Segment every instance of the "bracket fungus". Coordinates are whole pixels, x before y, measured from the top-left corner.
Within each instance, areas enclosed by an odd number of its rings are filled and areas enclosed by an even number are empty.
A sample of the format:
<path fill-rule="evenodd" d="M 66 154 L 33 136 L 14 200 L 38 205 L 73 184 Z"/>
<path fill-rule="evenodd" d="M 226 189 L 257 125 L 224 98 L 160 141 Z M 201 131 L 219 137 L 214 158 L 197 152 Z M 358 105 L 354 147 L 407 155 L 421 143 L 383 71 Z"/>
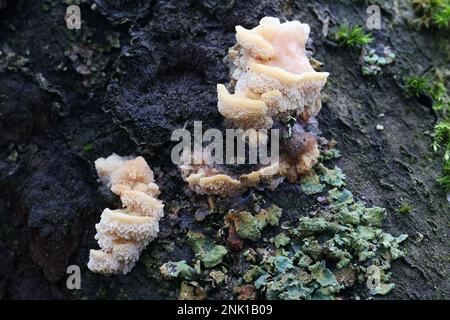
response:
<path fill-rule="evenodd" d="M 220 113 L 239 127 L 250 128 L 270 128 L 275 120 L 279 120 L 293 113 L 305 122 L 311 117 L 316 116 L 320 110 L 321 106 L 320 92 L 328 77 L 328 73 L 315 71 L 308 60 L 305 47 L 310 31 L 309 26 L 298 21 L 289 21 L 281 24 L 278 18 L 264 17 L 256 28 L 248 30 L 240 26 L 236 26 L 236 36 L 237 44 L 229 50 L 228 58 L 231 63 L 231 81 L 230 86 L 234 88 L 234 94 L 230 94 L 224 85 L 218 84 L 218 108 Z"/>
<path fill-rule="evenodd" d="M 222 196 L 245 191 L 247 188 L 256 186 L 261 183 L 265 183 L 271 185 L 273 189 L 279 183 L 272 178 L 279 171 L 279 166 L 278 162 L 244 174 L 231 176 L 224 166 L 219 166 L 215 164 L 207 164 L 212 162 L 205 158 L 205 153 L 203 153 L 202 162 L 199 163 L 193 158 L 201 156 L 197 153 L 192 156 L 192 165 L 188 159 L 184 164 L 180 164 L 180 170 L 183 177 L 194 191 L 200 194 L 213 194 Z"/>
<path fill-rule="evenodd" d="M 236 44 L 230 48 L 227 58 L 230 62 L 231 79 L 228 86 L 232 93 L 222 84 L 217 84 L 218 102 L 218 111 L 235 128 L 246 130 L 277 129 L 286 129 L 290 132 L 280 142 L 279 161 L 268 166 L 262 166 L 248 173 L 237 175 L 222 167 L 191 161 L 180 166 L 182 176 L 193 190 L 201 194 L 214 194 L 223 196 L 241 192 L 250 187 L 264 185 L 274 188 L 286 177 L 292 183 L 301 176 L 306 175 L 317 162 L 320 154 L 318 143 L 318 125 L 315 117 L 321 109 L 321 91 L 328 77 L 328 72 L 316 72 L 311 65 L 307 56 L 305 46 L 309 36 L 310 27 L 297 21 L 281 23 L 278 18 L 264 17 L 258 26 L 250 30 L 236 26 Z M 249 143 L 268 143 L 263 134 L 258 134 L 256 140 L 249 137 Z"/>
<path fill-rule="evenodd" d="M 159 220 L 164 216 L 162 201 L 156 199 L 160 192 L 158 186 L 154 181 L 154 174 L 143 157 L 123 157 L 113 154 L 106 158 L 100 158 L 95 161 L 95 166 L 101 182 L 109 187 L 113 193 L 119 196 L 124 208 L 113 210 L 106 208 L 102 213 L 100 222 L 96 226 L 97 232 L 95 236 L 101 250 L 90 250 L 88 267 L 92 272 L 107 273 L 128 273 L 139 258 L 141 252 L 149 242 L 156 238 L 159 231 Z"/>

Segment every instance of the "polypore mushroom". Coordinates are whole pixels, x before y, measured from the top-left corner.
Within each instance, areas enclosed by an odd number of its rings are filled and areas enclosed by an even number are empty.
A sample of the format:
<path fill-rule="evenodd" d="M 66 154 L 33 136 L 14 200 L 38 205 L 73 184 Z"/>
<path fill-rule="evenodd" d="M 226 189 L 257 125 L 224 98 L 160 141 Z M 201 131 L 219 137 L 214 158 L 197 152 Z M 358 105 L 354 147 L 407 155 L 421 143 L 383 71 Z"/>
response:
<path fill-rule="evenodd" d="M 271 17 L 264 17 L 256 28 L 248 30 L 240 26 L 236 26 L 236 36 L 237 44 L 230 49 L 228 57 L 232 64 L 231 83 L 234 88 L 234 94 L 230 94 L 223 85 L 218 84 L 218 108 L 220 113 L 240 128 L 271 128 L 274 119 L 279 120 L 288 115 L 299 115 L 305 122 L 312 116 L 317 115 L 321 108 L 320 91 L 324 85 L 328 76 L 327 72 L 316 72 L 312 67 L 306 55 L 305 45 L 308 38 L 310 29 L 308 25 L 295 21 L 280 23 L 279 19 Z"/>
<path fill-rule="evenodd" d="M 133 158 L 129 157 L 123 157 L 113 154 L 107 158 L 100 158 L 94 162 L 101 182 L 110 187 L 112 192 L 118 195 L 122 201 L 123 209 L 112 210 L 107 208 L 102 213 L 100 222 L 95 226 L 97 231 L 95 237 L 101 249 L 97 250 L 90 250 L 88 267 L 92 272 L 107 273 L 127 273 L 132 269 L 139 257 L 141 252 L 149 242 L 156 238 L 159 231 L 159 221 L 164 215 L 162 202 L 156 198 L 159 194 L 159 188 L 154 182 L 153 172 L 142 157 Z"/>
<path fill-rule="evenodd" d="M 315 118 L 321 107 L 321 90 L 327 79 L 328 73 L 314 71 L 307 56 L 305 47 L 310 29 L 308 25 L 296 21 L 280 22 L 278 18 L 264 17 L 258 26 L 250 30 L 236 26 L 236 45 L 229 49 L 228 57 L 231 67 L 231 80 L 229 86 L 233 93 L 229 92 L 223 84 L 217 84 L 218 102 L 218 111 L 234 126 L 241 129 L 268 129 L 285 123 L 286 119 L 293 120 L 289 125 L 289 136 L 280 142 L 280 150 L 279 161 L 247 173 L 235 174 L 229 171 L 226 167 L 199 161 L 188 161 L 180 166 L 183 177 L 194 191 L 201 194 L 214 194 L 222 196 L 237 193 L 262 184 L 274 188 L 285 178 L 292 182 L 302 175 L 307 174 L 316 163 L 320 154 L 317 141 L 318 128 Z M 255 140 L 250 139 L 250 144 L 266 143 L 267 135 L 262 134 Z"/>

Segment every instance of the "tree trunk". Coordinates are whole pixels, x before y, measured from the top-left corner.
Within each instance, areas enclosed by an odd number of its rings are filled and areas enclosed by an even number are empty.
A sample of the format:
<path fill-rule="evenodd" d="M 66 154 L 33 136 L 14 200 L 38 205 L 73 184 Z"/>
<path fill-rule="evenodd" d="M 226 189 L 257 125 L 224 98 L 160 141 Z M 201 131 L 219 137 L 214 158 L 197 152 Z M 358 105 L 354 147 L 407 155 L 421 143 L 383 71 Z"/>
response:
<path fill-rule="evenodd" d="M 390 46 L 396 55 L 395 64 L 385 67 L 381 75 L 368 79 L 361 74 L 360 50 L 341 47 L 321 35 L 326 16 L 330 16 L 330 30 L 343 23 L 365 25 L 367 1 L 232 1 L 114 1 L 94 0 L 94 10 L 89 3 L 81 5 L 82 30 L 68 30 L 63 19 L 66 8 L 65 4 L 36 1 L 0 1 L 0 51 L 0 210 L 0 298 L 176 298 L 179 282 L 163 280 L 158 268 L 167 261 L 190 260 L 195 256 L 185 242 L 186 230 L 193 229 L 213 234 L 223 225 L 222 217 L 208 217 L 201 222 L 194 220 L 195 212 L 207 204 L 208 198 L 191 194 L 170 159 L 170 132 L 185 125 L 191 129 L 194 120 L 203 120 L 203 127 L 223 128 L 223 119 L 217 111 L 215 85 L 229 82 L 229 68 L 223 59 L 234 42 L 234 26 L 254 27 L 263 16 L 273 16 L 310 24 L 314 58 L 324 63 L 323 71 L 330 72 L 319 122 L 323 137 L 337 140 L 342 157 L 334 161 L 347 175 L 347 186 L 357 198 L 387 209 L 388 215 L 382 229 L 395 234 L 408 233 L 407 257 L 392 264 L 392 280 L 397 287 L 385 297 L 399 299 L 450 298 L 448 221 L 449 205 L 446 196 L 435 182 L 441 171 L 442 159 L 431 152 L 432 130 L 437 118 L 428 99 L 406 98 L 402 88 L 404 77 L 449 63 L 449 35 L 442 32 L 418 31 L 409 25 L 414 13 L 406 1 L 374 1 L 381 7 L 382 29 L 372 31 L 377 45 Z M 96 247 L 95 226 L 104 207 L 118 207 L 118 200 L 97 183 L 93 161 L 113 153 L 143 155 L 155 172 L 166 207 L 159 238 L 147 248 L 133 272 L 125 276 L 107 277 L 89 272 L 86 266 L 89 250 Z M 252 191 L 258 196 L 283 208 L 285 217 L 304 215 L 314 206 L 314 201 L 298 194 L 295 185 L 284 183 L 275 192 Z M 67 290 L 66 285 L 66 267 L 73 264 L 81 266 L 82 290 Z M 211 292 L 210 298 L 233 297 L 233 293 L 227 288 Z M 232 274 L 239 275 L 237 254 L 228 261 Z M 408 214 L 400 214 L 397 209 L 403 204 L 410 204 L 413 210 Z"/>

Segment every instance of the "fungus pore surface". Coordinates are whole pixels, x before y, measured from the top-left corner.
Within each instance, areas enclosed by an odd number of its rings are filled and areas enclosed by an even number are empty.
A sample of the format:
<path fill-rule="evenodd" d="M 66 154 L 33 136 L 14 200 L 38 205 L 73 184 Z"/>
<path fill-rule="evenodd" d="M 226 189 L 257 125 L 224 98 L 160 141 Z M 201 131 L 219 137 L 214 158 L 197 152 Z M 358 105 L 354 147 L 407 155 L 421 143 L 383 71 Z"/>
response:
<path fill-rule="evenodd" d="M 101 249 L 97 250 L 90 250 L 88 267 L 91 271 L 102 273 L 126 274 L 132 269 L 139 257 L 141 252 L 149 242 L 156 238 L 159 231 L 159 221 L 164 215 L 162 201 L 158 200 L 159 188 L 154 181 L 154 174 L 143 157 L 131 158 L 113 154 L 106 158 L 100 158 L 95 161 L 95 166 L 101 182 L 111 188 L 112 192 L 120 197 L 123 208 L 114 210 L 106 208 L 102 213 L 100 222 L 95 226 L 97 231 L 95 237 Z"/>

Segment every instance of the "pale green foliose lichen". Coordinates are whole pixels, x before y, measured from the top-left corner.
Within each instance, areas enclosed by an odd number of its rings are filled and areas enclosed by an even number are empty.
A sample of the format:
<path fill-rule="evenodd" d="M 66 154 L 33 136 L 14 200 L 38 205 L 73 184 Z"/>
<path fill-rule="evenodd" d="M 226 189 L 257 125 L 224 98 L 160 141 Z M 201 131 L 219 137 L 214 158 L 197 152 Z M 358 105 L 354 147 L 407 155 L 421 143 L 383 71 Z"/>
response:
<path fill-rule="evenodd" d="M 211 268 L 221 263 L 224 256 L 227 254 L 228 250 L 224 246 L 215 244 L 213 241 L 200 232 L 191 231 L 188 232 L 187 237 L 188 243 L 191 247 L 196 255 L 197 258 L 201 260 L 206 268 Z"/>
<path fill-rule="evenodd" d="M 177 262 L 173 262 L 171 261 L 167 262 L 160 267 L 161 274 L 166 278 L 171 279 L 176 278 L 180 278 L 188 280 L 190 280 L 194 279 L 196 273 L 195 269 L 188 265 L 186 261 L 182 260 Z"/>
<path fill-rule="evenodd" d="M 341 296 L 343 289 L 352 286 L 356 283 L 365 284 L 369 278 L 365 266 L 370 265 L 380 270 L 375 286 L 367 286 L 367 292 L 371 295 L 383 295 L 388 293 L 396 286 L 389 282 L 390 261 L 404 256 L 404 251 L 400 247 L 400 243 L 406 239 L 406 234 L 395 237 L 385 232 L 380 228 L 386 213 L 383 208 L 375 207 L 369 208 L 362 202 L 355 202 L 351 191 L 335 188 L 328 191 L 327 201 L 313 217 L 300 217 L 297 226 L 284 225 L 284 231 L 273 238 L 273 242 L 276 250 L 268 253 L 259 264 L 253 266 L 245 272 L 244 281 L 253 283 L 258 290 L 264 293 L 267 299 L 334 299 Z"/>
<path fill-rule="evenodd" d="M 308 195 L 312 195 L 315 194 L 320 193 L 325 189 L 325 185 L 320 182 L 320 178 L 318 175 L 314 174 L 314 175 L 307 176 L 302 179 L 300 183 L 300 187 L 302 191 L 303 192 Z"/>
<path fill-rule="evenodd" d="M 330 169 L 319 163 L 318 167 L 321 172 L 320 180 L 332 186 L 336 187 L 340 187 L 344 185 L 345 185 L 345 181 L 346 177 L 345 175 L 339 167 L 335 166 L 335 168 L 334 169 Z"/>
<path fill-rule="evenodd" d="M 268 299 L 346 299 L 351 291 L 345 290 L 356 285 L 366 287 L 367 295 L 384 295 L 390 293 L 395 286 L 390 280 L 391 261 L 403 257 L 405 253 L 400 246 L 408 235 L 394 236 L 380 229 L 387 211 L 379 207 L 368 207 L 363 201 L 355 201 L 352 193 L 344 188 L 345 176 L 337 167 L 330 169 L 324 167 L 317 169 L 318 174 L 310 179 L 315 183 L 323 184 L 326 194 L 318 197 L 318 205 L 312 212 L 306 213 L 295 221 L 291 219 L 279 224 L 283 210 L 273 204 L 270 208 L 242 211 L 229 211 L 224 218 L 225 228 L 234 229 L 238 238 L 250 240 L 241 252 L 241 257 L 244 264 L 242 277 L 236 284 L 238 297 L 256 298 L 256 290 Z M 214 287 L 225 284 L 227 277 L 223 270 L 201 271 L 201 265 L 209 269 L 220 264 L 228 251 L 225 247 L 215 242 L 202 233 L 190 230 L 187 235 L 188 242 L 196 255 L 197 261 L 193 269 L 184 261 L 166 263 L 162 271 L 166 278 L 193 279 L 207 283 L 212 283 Z M 189 294 L 203 294 L 199 286 L 188 287 Z M 269 241 L 261 236 L 267 232 L 271 235 Z M 326 185 L 334 187 L 326 192 Z M 275 230 L 280 230 L 275 235 L 270 234 Z M 275 225 L 278 229 L 268 228 Z M 300 184 L 306 184 L 305 179 Z"/>
<path fill-rule="evenodd" d="M 255 215 L 249 212 L 244 211 L 238 212 L 234 211 L 230 211 L 225 217 L 225 223 L 229 225 L 232 223 L 234 226 L 238 235 L 242 239 L 248 239 L 254 241 L 258 240 L 261 236 L 261 231 L 268 225 L 274 226 L 278 224 L 282 213 L 281 209 L 273 205 L 266 209 L 261 209 L 259 213 Z"/>

